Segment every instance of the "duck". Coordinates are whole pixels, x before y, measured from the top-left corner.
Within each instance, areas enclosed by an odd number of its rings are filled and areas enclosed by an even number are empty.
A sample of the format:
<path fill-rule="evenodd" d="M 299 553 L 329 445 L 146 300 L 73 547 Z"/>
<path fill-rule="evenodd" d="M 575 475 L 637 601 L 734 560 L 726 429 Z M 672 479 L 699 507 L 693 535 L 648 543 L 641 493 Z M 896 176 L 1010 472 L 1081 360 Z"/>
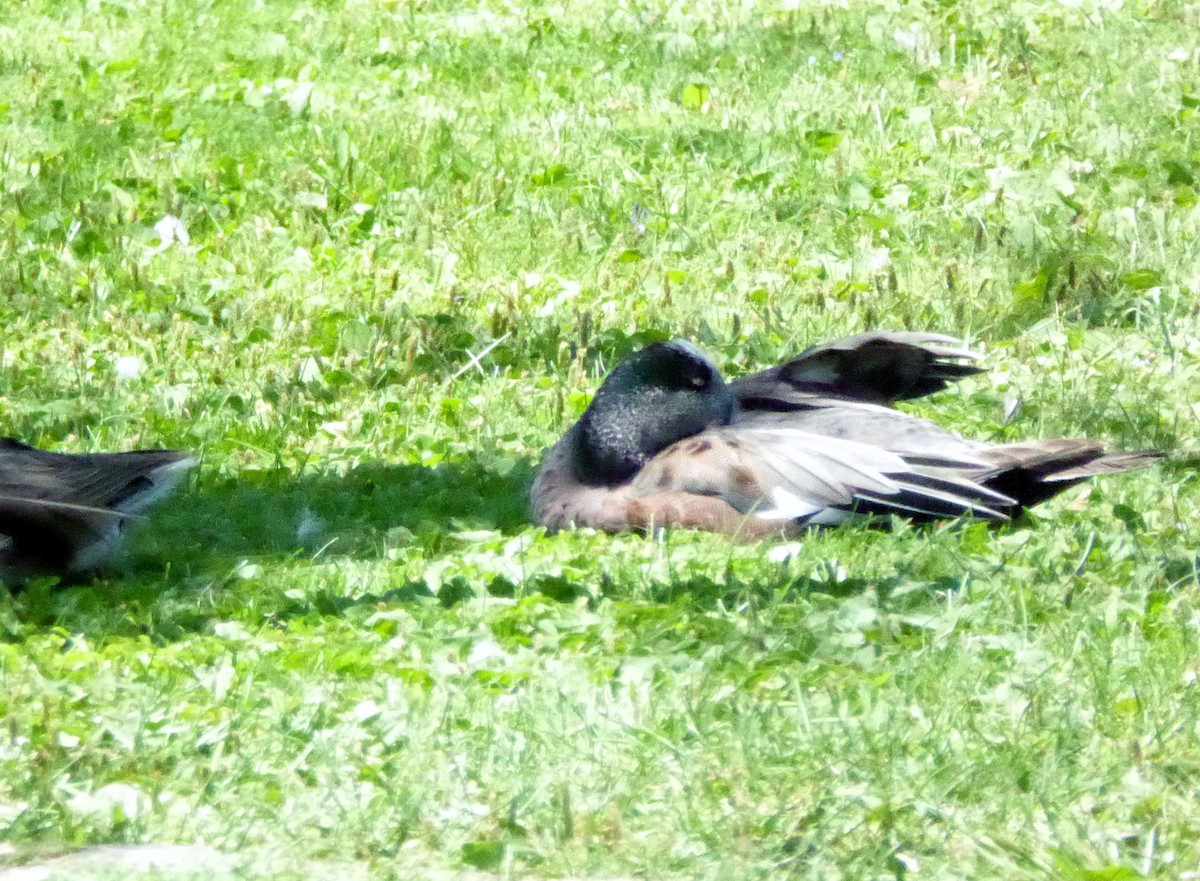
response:
<path fill-rule="evenodd" d="M 0 582 L 17 586 L 33 576 L 52 575 L 62 578 L 77 577 L 93 571 L 108 563 L 119 547 L 128 521 L 139 518 L 148 508 L 173 490 L 196 461 L 191 455 L 173 450 L 138 450 L 112 453 L 68 454 L 41 450 L 10 437 L 0 438 Z"/>
<path fill-rule="evenodd" d="M 961 379 L 982 372 L 981 355 L 953 337 L 925 332 L 878 331 L 853 335 L 809 348 L 781 365 L 726 382 L 713 362 L 693 344 L 681 338 L 655 343 L 632 353 L 609 373 L 580 418 L 545 455 L 530 491 L 532 517 L 550 533 L 579 526 L 611 533 L 672 528 L 711 531 L 750 541 L 793 536 L 807 529 L 896 514 L 919 523 L 960 517 L 1007 523 L 1028 508 L 1094 476 L 1142 468 L 1163 457 L 1159 451 L 1108 452 L 1100 441 L 1064 438 L 993 444 L 973 440 L 894 407 L 896 402 L 930 395 Z"/>

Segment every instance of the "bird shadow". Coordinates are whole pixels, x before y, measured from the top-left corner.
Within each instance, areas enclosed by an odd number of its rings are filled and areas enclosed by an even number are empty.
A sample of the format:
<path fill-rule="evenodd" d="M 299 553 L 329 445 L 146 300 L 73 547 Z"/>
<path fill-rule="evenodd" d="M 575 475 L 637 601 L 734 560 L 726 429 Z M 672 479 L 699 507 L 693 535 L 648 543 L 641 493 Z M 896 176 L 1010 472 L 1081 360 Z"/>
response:
<path fill-rule="evenodd" d="M 245 597 L 225 599 L 253 567 L 319 558 L 326 561 L 342 558 L 365 561 L 388 558 L 395 549 L 417 546 L 432 554 L 442 550 L 456 533 L 483 530 L 512 535 L 529 526 L 528 493 L 535 467 L 526 460 L 500 460 L 471 455 L 430 465 L 366 463 L 343 473 L 315 471 L 297 476 L 284 469 L 246 472 L 234 478 L 212 478 L 202 473 L 194 487 L 166 500 L 133 528 L 124 553 L 109 571 L 70 585 L 47 579 L 33 581 L 5 596 L 0 587 L 0 640 L 21 641 L 29 628 L 55 627 L 94 638 L 142 633 L 161 638 L 206 628 L 228 602 L 241 603 Z M 326 596 L 321 611 L 336 612 L 359 599 Z M 405 599 L 416 587 L 366 599 Z M 287 617 L 286 609 L 273 611 L 273 617 Z"/>

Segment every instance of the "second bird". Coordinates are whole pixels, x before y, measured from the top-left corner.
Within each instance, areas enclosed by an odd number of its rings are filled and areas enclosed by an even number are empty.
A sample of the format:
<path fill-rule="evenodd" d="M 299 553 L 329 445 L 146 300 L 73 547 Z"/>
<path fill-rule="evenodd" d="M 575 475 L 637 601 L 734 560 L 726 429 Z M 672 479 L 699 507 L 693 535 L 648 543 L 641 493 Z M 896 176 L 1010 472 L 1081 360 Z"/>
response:
<path fill-rule="evenodd" d="M 126 523 L 173 489 L 196 460 L 183 453 L 166 449 L 94 454 L 66 454 L 41 451 L 11 438 L 0 438 L 0 582 L 17 583 L 31 576 L 46 574 L 69 576 L 82 574 L 103 565 L 118 548 Z"/>
<path fill-rule="evenodd" d="M 708 530 L 754 539 L 796 532 L 810 526 L 839 524 L 857 515 L 904 515 L 919 521 L 968 515 L 1000 522 L 1092 476 L 1140 467 L 1162 457 L 1156 452 L 1107 453 L 1100 442 L 1083 439 L 1057 439 L 995 445 L 968 440 L 933 423 L 890 407 L 894 401 L 926 395 L 981 369 L 974 365 L 979 356 L 953 339 L 935 334 L 881 332 L 854 336 L 809 349 L 783 365 L 726 383 L 713 363 L 692 344 L 679 340 L 654 344 L 632 354 L 611 372 L 580 419 L 547 454 L 532 488 L 533 518 L 553 531 L 577 525 L 612 532 L 660 527 Z"/>

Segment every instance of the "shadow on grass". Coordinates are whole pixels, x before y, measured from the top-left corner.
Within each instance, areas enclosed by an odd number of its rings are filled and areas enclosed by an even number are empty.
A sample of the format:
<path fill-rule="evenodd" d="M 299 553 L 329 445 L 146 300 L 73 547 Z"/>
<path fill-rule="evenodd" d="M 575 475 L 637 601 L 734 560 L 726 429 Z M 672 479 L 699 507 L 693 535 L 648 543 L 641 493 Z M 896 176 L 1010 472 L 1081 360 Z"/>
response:
<path fill-rule="evenodd" d="M 520 461 L 501 473 L 472 458 L 432 466 L 365 464 L 345 474 L 311 474 L 295 478 L 285 472 L 253 473 L 201 487 L 161 510 L 139 539 L 138 555 L 146 560 L 158 555 L 165 561 L 202 563 L 205 569 L 246 558 L 310 556 L 319 550 L 326 555 L 378 558 L 390 547 L 416 543 L 434 549 L 448 532 L 476 529 L 510 532 L 528 525 L 528 489 L 534 476 L 531 464 Z"/>
<path fill-rule="evenodd" d="M 314 473 L 296 477 L 286 471 L 249 473 L 212 482 L 202 475 L 199 486 L 162 502 L 128 540 L 128 549 L 112 570 L 78 584 L 32 583 L 16 594 L 0 613 L 0 638 L 21 639 L 24 628 L 54 626 L 93 637 L 140 632 L 162 637 L 206 627 L 227 603 L 246 604 L 246 591 L 227 597 L 247 565 L 330 558 L 383 559 L 392 549 L 417 547 L 433 553 L 443 549 L 457 532 L 480 530 L 514 533 L 529 526 L 528 491 L 535 470 L 530 462 L 520 461 L 496 467 L 473 457 L 433 466 L 366 464 L 344 474 Z M 327 594 L 317 612 L 335 613 L 352 604 L 412 598 L 417 591 L 389 588 L 376 595 L 352 600 Z M 271 602 L 277 601 L 288 586 L 282 578 L 271 583 Z M 315 611 L 311 602 L 305 602 L 303 612 Z M 286 608 L 272 617 L 290 617 Z M 4 626 L 10 613 L 16 621 Z"/>

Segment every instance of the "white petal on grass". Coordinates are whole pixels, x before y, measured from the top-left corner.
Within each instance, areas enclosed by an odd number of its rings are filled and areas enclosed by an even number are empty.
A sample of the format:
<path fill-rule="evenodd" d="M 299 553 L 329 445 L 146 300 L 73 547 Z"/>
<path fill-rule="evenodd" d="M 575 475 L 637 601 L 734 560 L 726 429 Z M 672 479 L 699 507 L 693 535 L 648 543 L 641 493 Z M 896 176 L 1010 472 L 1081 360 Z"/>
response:
<path fill-rule="evenodd" d="M 785 563 L 794 557 L 798 557 L 804 545 L 802 542 L 790 542 L 777 545 L 768 550 L 767 555 L 768 560 L 775 563 Z"/>
<path fill-rule="evenodd" d="M 484 639 L 474 645 L 468 655 L 467 664 L 472 667 L 479 668 L 493 668 L 492 661 L 509 661 L 509 654 L 495 641 Z"/>
<path fill-rule="evenodd" d="M 260 576 L 263 568 L 258 564 L 243 560 L 235 568 L 233 572 L 233 576 L 242 580 L 251 580 Z"/>
<path fill-rule="evenodd" d="M 121 356 L 116 359 L 114 365 L 116 376 L 120 381 L 131 381 L 137 379 L 143 372 L 145 368 L 145 364 L 144 359 L 139 356 Z"/>
<path fill-rule="evenodd" d="M 900 851 L 898 851 L 893 855 L 896 862 L 903 866 L 905 871 L 914 874 L 919 871 L 919 863 L 916 857 Z"/>
<path fill-rule="evenodd" d="M 503 22 L 497 15 L 487 10 L 474 10 L 455 14 L 450 19 L 450 23 L 460 38 L 469 38 L 481 34 L 498 34 L 502 32 Z"/>
<path fill-rule="evenodd" d="M 156 254 L 164 251 L 177 241 L 180 245 L 187 246 L 190 242 L 190 237 L 187 228 L 180 219 L 168 213 L 153 226 L 159 238 L 159 244 L 154 250 Z"/>
<path fill-rule="evenodd" d="M 299 82 L 281 88 L 282 99 L 288 106 L 294 116 L 299 116 L 309 103 L 313 93 L 314 84 L 310 82 Z"/>
<path fill-rule="evenodd" d="M 298 371 L 298 378 L 301 383 L 308 384 L 320 382 L 322 378 L 322 373 L 319 362 L 315 358 L 310 356 L 301 362 Z"/>

